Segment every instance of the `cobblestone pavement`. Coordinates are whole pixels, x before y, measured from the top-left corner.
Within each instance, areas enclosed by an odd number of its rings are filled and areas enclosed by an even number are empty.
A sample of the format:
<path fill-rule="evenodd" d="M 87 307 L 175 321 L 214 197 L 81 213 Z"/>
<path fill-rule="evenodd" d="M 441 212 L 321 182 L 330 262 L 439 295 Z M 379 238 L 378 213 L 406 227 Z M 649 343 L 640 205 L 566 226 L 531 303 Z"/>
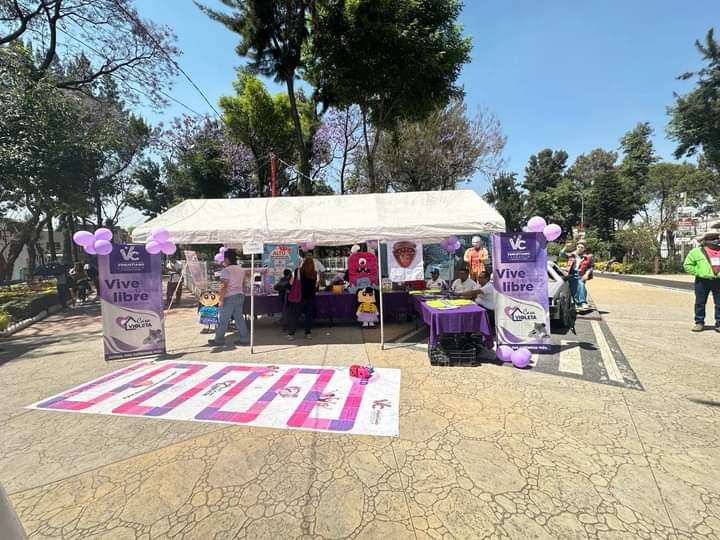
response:
<path fill-rule="evenodd" d="M 720 538 L 720 360 L 717 333 L 691 334 L 692 294 L 597 278 L 590 285 L 593 298 L 642 387 L 604 384 L 550 373 L 522 371 L 488 364 L 473 368 L 430 367 L 425 352 L 402 344 L 380 351 L 377 331 L 342 326 L 318 329 L 312 342 L 287 345 L 277 329 L 262 322 L 257 353 L 251 357 L 246 347 L 209 350 L 191 309 L 174 311 L 167 320 L 172 359 L 347 365 L 358 362 L 402 369 L 400 438 L 379 438 L 108 416 L 63 414 L 25 409 L 26 405 L 132 363 L 103 363 L 98 320 L 92 309 L 54 316 L 0 344 L 0 478 L 31 538 L 249 538 L 379 538 L 383 540 L 445 538 L 581 539 Z M 409 327 L 387 326 L 389 334 L 405 334 Z"/>

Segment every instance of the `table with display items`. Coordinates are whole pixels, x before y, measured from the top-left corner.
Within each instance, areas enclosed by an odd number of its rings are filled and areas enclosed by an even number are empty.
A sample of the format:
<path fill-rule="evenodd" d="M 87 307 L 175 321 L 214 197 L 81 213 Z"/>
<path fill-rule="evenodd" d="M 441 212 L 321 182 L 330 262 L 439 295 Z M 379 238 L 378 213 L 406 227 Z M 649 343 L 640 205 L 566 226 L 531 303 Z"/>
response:
<path fill-rule="evenodd" d="M 335 293 L 322 291 L 315 294 L 315 318 L 329 321 L 356 319 L 357 303 L 355 294 L 349 293 Z M 389 291 L 382 294 L 384 316 L 386 320 L 402 321 L 407 319 L 412 311 L 412 307 L 408 293 L 404 291 Z M 283 311 L 282 298 L 278 295 L 259 295 L 254 297 L 255 309 L 255 315 L 272 315 Z M 244 305 L 244 313 L 250 315 L 250 297 L 246 295 Z M 380 294 L 376 296 L 380 301 Z"/>
<path fill-rule="evenodd" d="M 490 323 L 489 315 L 486 309 L 474 303 L 454 306 L 448 309 L 439 309 L 427 304 L 434 299 L 425 296 L 415 295 L 413 299 L 414 308 L 417 313 L 428 326 L 430 334 L 429 339 L 429 347 L 432 348 L 437 346 L 443 334 L 478 334 L 482 335 L 487 346 L 491 346 L 494 340 L 494 333 Z"/>

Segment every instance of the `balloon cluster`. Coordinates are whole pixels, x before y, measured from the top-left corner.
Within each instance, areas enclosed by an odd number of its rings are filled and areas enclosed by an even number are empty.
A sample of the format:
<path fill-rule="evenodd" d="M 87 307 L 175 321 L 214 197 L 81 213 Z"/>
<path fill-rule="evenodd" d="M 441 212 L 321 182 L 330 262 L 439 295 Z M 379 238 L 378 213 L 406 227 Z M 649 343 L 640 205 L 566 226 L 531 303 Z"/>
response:
<path fill-rule="evenodd" d="M 177 248 L 175 244 L 170 239 L 170 234 L 168 230 L 163 228 L 157 228 L 152 230 L 150 235 L 147 240 L 145 246 L 146 251 L 151 254 L 157 254 L 161 252 L 167 255 L 174 254 Z"/>
<path fill-rule="evenodd" d="M 220 247 L 218 252 L 214 257 L 214 261 L 219 264 L 221 265 L 224 260 L 224 253 L 230 249 L 223 246 L 221 247 Z"/>
<path fill-rule="evenodd" d="M 525 348 L 512 349 L 510 346 L 502 345 L 497 347 L 496 355 L 499 360 L 508 363 L 510 362 L 517 368 L 523 369 L 529 366 L 532 355 L 529 349 Z"/>
<path fill-rule="evenodd" d="M 454 253 L 462 246 L 459 240 L 456 236 L 452 235 L 445 239 L 440 242 L 441 247 L 446 250 L 447 250 L 450 255 Z"/>
<path fill-rule="evenodd" d="M 112 231 L 106 228 L 99 228 L 93 233 L 86 231 L 78 231 L 73 235 L 73 239 L 76 244 L 82 246 L 86 253 L 92 255 L 109 255 L 112 251 L 112 245 L 111 241 L 113 237 Z"/>
<path fill-rule="evenodd" d="M 527 224 L 527 228 L 528 232 L 543 233 L 547 241 L 553 241 L 560 237 L 562 230 L 560 226 L 553 223 L 547 224 L 545 219 L 539 216 L 535 216 L 530 218 Z"/>
<path fill-rule="evenodd" d="M 300 244 L 300 248 L 302 251 L 306 251 L 313 250 L 315 247 L 315 243 L 311 242 L 303 242 L 301 243 Z"/>

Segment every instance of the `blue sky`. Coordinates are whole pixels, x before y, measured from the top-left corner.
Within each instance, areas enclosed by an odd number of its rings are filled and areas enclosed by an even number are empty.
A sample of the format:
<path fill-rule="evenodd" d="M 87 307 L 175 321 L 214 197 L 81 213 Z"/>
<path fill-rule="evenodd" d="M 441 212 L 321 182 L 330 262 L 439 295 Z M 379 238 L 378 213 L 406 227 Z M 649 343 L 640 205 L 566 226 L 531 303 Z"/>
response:
<path fill-rule="evenodd" d="M 711 26 L 720 22 L 719 0 L 623 0 L 588 1 L 554 0 L 518 0 L 485 2 L 466 0 L 461 20 L 465 33 L 473 38 L 472 62 L 464 67 L 461 78 L 470 112 L 481 106 L 496 113 L 508 138 L 505 154 L 508 169 L 521 175 L 529 156 L 544 148 L 565 149 L 573 160 L 576 155 L 596 148 L 617 149 L 619 138 L 639 121 L 649 121 L 655 129 L 655 148 L 664 159 L 671 159 L 674 143 L 666 139 L 667 107 L 673 100 L 673 92 L 685 93 L 693 84 L 675 80 L 676 75 L 700 67 L 700 59 L 693 45 L 695 39 L 702 38 Z M 219 96 L 231 93 L 235 70 L 244 61 L 234 53 L 238 37 L 204 15 L 190 0 L 141 0 L 136 3 L 142 16 L 174 28 L 183 53 L 179 63 L 216 106 Z M 179 77 L 170 94 L 199 112 L 207 112 L 211 109 L 185 79 Z M 167 121 L 184 111 L 175 103 L 159 114 L 145 109 L 142 113 L 152 122 Z M 476 177 L 469 186 L 483 193 L 487 187 L 487 180 Z M 206 0 L 208 5 L 219 6 L 219 0 Z M 273 92 L 282 88 L 271 85 Z"/>

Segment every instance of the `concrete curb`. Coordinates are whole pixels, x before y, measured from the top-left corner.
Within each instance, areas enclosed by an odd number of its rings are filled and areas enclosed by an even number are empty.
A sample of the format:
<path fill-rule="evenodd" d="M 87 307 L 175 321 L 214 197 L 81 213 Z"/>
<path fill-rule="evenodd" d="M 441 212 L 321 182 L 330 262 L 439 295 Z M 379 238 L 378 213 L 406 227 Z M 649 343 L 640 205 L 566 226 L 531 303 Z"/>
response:
<path fill-rule="evenodd" d="M 31 318 L 11 324 L 6 330 L 0 332 L 0 338 L 4 338 L 9 337 L 15 333 L 20 331 L 37 322 L 44 319 L 48 316 L 58 312 L 62 309 L 61 305 L 57 304 L 47 309 L 42 311 L 35 316 Z"/>

